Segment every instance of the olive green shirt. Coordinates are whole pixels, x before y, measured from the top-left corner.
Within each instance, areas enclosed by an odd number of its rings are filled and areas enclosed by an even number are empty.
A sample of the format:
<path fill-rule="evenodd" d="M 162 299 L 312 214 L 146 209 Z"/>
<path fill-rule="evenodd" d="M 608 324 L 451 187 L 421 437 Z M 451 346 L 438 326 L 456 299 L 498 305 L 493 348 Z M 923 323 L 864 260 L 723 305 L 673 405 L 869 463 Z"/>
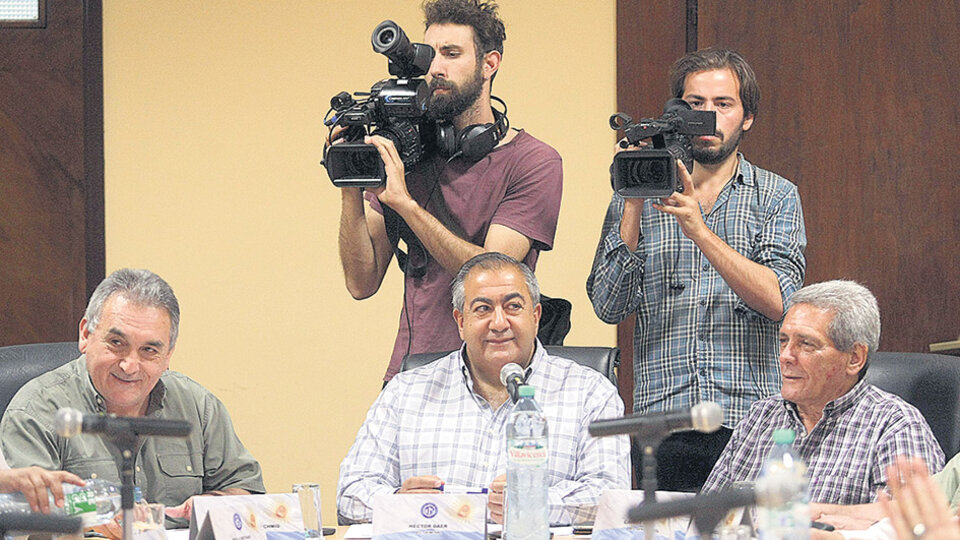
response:
<path fill-rule="evenodd" d="M 960 504 L 960 454 L 958 454 L 950 459 L 941 471 L 933 475 L 933 479 L 942 490 L 952 508 L 957 508 Z"/>
<path fill-rule="evenodd" d="M 241 488 L 253 493 L 264 493 L 260 465 L 245 448 L 234 431 L 230 417 L 221 401 L 199 384 L 182 374 L 168 370 L 161 377 L 150 395 L 146 418 L 186 420 L 194 427 L 187 438 L 145 437 L 140 440 L 135 459 L 135 481 L 145 500 L 176 507 L 192 495 L 228 488 Z M 101 478 L 119 483 L 122 459 L 119 448 L 109 437 L 92 434 L 82 434 L 69 438 L 58 436 L 53 428 L 57 409 L 64 407 L 76 408 L 84 413 L 107 413 L 104 399 L 94 388 L 87 370 L 85 355 L 76 360 L 31 380 L 20 389 L 7 408 L 0 424 L 0 442 L 2 453 L 12 467 L 38 466 L 52 470 L 67 470 L 83 478 Z"/>

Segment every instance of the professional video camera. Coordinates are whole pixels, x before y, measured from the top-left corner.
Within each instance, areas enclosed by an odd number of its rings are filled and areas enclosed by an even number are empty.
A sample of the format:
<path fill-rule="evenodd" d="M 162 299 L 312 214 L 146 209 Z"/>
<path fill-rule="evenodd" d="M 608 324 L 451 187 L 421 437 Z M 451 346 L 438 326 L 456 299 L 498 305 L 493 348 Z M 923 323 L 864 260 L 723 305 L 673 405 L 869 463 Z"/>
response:
<path fill-rule="evenodd" d="M 611 169 L 611 182 L 615 191 L 625 198 L 662 198 L 683 190 L 682 182 L 677 176 L 677 160 L 681 160 L 690 172 L 693 166 L 690 135 L 715 135 L 716 116 L 714 111 L 694 111 L 687 102 L 679 98 L 672 98 L 665 104 L 663 116 L 657 119 L 642 119 L 636 123 L 626 114 L 618 113 L 611 116 L 609 122 L 612 129 L 625 131 L 625 138 L 619 142 L 622 148 L 636 145 L 643 139 L 652 139 L 653 147 L 643 147 L 619 152 L 615 155 Z"/>
<path fill-rule="evenodd" d="M 424 139 L 433 141 L 433 137 L 422 137 L 421 131 L 432 127 L 434 123 L 425 121 L 427 100 L 430 93 L 427 83 L 421 77 L 427 73 L 434 56 L 433 47 L 420 43 L 411 43 L 401 28 L 393 21 L 385 20 L 374 29 L 371 39 L 374 51 L 387 56 L 389 73 L 397 78 L 383 80 L 374 84 L 369 93 L 358 92 L 353 95 L 366 98 L 358 101 L 347 92 L 342 92 L 331 98 L 331 107 L 323 123 L 332 129 L 338 125 L 347 127 L 344 136 L 344 142 L 329 146 L 325 152 L 323 163 L 333 184 L 338 187 L 377 187 L 386 180 L 383 162 L 375 146 L 361 142 L 366 134 L 379 135 L 392 140 L 405 166 L 411 166 L 421 159 L 424 152 Z"/>

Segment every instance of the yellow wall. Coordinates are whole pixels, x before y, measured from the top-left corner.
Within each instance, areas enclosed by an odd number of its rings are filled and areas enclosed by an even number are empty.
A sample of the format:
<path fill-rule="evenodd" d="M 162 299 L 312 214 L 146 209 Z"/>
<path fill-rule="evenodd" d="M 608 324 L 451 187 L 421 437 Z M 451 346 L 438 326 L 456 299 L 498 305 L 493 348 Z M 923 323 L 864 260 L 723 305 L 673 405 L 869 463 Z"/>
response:
<path fill-rule="evenodd" d="M 335 491 L 338 467 L 379 388 L 396 330 L 401 291 L 399 270 L 392 266 L 378 295 L 357 303 L 345 291 L 336 246 L 340 196 L 320 167 L 323 117 L 331 96 L 342 90 L 358 91 L 387 76 L 385 59 L 371 51 L 369 34 L 386 17 L 397 21 L 415 41 L 423 35 L 418 1 L 324 0 L 164 0 L 142 1 L 110 0 L 104 3 L 104 56 L 107 272 L 126 266 L 150 268 L 171 282 L 182 305 L 181 337 L 171 366 L 203 383 L 227 404 L 242 440 L 263 465 L 268 491 L 286 491 L 297 481 L 321 481 L 326 524 L 335 524 Z M 613 345 L 616 331 L 593 316 L 584 288 L 610 190 L 607 171 L 615 138 L 606 121 L 615 108 L 615 4 L 613 0 L 502 0 L 501 13 L 507 24 L 504 61 L 494 91 L 508 102 L 510 121 L 554 146 L 564 158 L 564 194 L 555 250 L 542 255 L 537 272 L 545 293 L 570 299 L 575 307 L 567 345 Z"/>

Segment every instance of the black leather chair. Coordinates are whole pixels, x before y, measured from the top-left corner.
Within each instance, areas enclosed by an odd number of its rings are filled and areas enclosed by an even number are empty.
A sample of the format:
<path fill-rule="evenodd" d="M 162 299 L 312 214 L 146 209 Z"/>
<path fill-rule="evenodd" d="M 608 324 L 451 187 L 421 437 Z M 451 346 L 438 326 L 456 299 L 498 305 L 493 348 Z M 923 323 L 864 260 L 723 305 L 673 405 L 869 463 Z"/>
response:
<path fill-rule="evenodd" d="M 67 342 L 32 344 L 0 347 L 0 407 L 1 416 L 18 390 L 28 381 L 46 372 L 61 366 L 79 356 L 78 345 L 76 341 Z"/>
<path fill-rule="evenodd" d="M 932 429 L 948 460 L 960 451 L 960 357 L 922 353 L 878 352 L 871 356 L 866 377 L 866 381 L 884 390 L 899 396 L 919 409 Z"/>
<path fill-rule="evenodd" d="M 604 375 L 616 386 L 617 382 L 617 369 L 620 363 L 620 352 L 618 348 L 614 347 L 548 346 L 544 348 L 552 355 L 567 358 L 579 364 L 595 369 Z M 447 355 L 452 351 L 441 352 L 419 353 L 406 356 L 402 361 L 400 371 L 411 369 L 425 365 Z"/>

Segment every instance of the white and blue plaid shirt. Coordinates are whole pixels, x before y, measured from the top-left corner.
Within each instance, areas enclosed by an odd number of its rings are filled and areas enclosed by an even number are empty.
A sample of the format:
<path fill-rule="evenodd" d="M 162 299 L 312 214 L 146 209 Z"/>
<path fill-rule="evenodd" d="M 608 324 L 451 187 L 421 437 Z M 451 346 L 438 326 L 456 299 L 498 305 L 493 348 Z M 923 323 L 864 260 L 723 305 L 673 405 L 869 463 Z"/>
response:
<path fill-rule="evenodd" d="M 675 217 L 652 208 L 650 199 L 644 203 L 638 249 L 631 254 L 618 233 L 625 202 L 615 192 L 605 218 L 587 289 L 596 314 L 607 323 L 619 323 L 631 314 L 637 314 L 634 336 L 634 411 L 648 413 L 689 407 L 702 401 L 715 401 L 725 409 L 724 425 L 733 427 L 755 401 L 779 390 L 779 321 L 771 320 L 748 307 L 732 290 L 695 244 L 681 232 Z M 768 267 L 776 274 L 784 303 L 804 282 L 806 237 L 800 201 L 796 186 L 774 173 L 755 167 L 739 155 L 739 168 L 735 178 L 722 189 L 711 211 L 704 218 L 706 225 L 727 244 L 752 261 Z"/>
<path fill-rule="evenodd" d="M 399 373 L 387 385 L 369 411 L 355 441 L 341 465 L 337 494 L 338 515 L 345 522 L 371 521 L 371 501 L 376 494 L 395 492 L 408 477 L 434 474 L 452 486 L 487 487 L 498 476 L 506 472 L 506 426 L 512 407 L 509 400 L 496 410 L 473 390 L 472 380 L 462 358 L 462 349 L 423 367 Z M 603 489 L 630 489 L 628 436 L 593 438 L 586 431 L 592 420 L 622 416 L 624 405 L 612 383 L 600 373 L 566 359 L 548 355 L 538 341 L 533 359 L 527 371 L 527 383 L 536 388 L 536 399 L 548 421 L 549 515 L 551 524 L 569 524 L 590 516 Z"/>

